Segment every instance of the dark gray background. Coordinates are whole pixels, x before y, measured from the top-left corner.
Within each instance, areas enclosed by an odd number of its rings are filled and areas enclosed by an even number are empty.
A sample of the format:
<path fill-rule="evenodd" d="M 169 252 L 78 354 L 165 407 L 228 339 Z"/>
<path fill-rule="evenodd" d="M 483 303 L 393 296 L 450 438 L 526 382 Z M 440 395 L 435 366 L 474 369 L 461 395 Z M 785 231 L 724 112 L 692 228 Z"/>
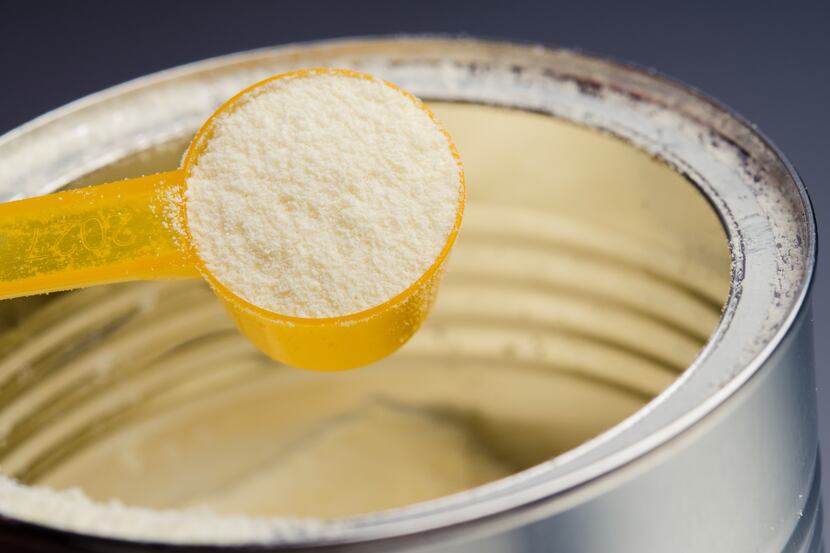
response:
<path fill-rule="evenodd" d="M 806 181 L 817 212 L 822 243 L 830 243 L 826 222 L 830 217 L 830 2 L 774 1 L 736 2 L 642 2 L 618 0 L 569 2 L 512 1 L 504 2 L 417 1 L 413 2 L 326 0 L 264 2 L 235 0 L 222 3 L 202 1 L 84 2 L 14 2 L 0 1 L 0 134 L 66 102 L 135 77 L 187 62 L 236 51 L 294 41 L 337 36 L 407 32 L 446 32 L 521 39 L 577 48 L 648 66 L 691 84 L 721 100 L 758 125 L 787 154 Z M 823 444 L 830 444 L 830 375 L 825 367 L 830 355 L 830 283 L 822 260 L 814 290 L 817 367 Z M 830 446 L 825 445 L 824 475 L 830 475 Z M 825 478 L 825 497 L 830 499 L 830 478 Z"/>

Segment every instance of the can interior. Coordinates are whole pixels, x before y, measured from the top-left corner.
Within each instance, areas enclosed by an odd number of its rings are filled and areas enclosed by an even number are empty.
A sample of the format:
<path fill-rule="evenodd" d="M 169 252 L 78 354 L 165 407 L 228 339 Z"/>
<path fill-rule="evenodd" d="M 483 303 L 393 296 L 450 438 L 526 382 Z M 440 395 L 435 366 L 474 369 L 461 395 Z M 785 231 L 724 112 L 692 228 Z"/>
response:
<path fill-rule="evenodd" d="M 431 104 L 458 144 L 468 177 L 469 196 L 465 222 L 433 315 L 412 341 L 386 361 L 345 373 L 314 373 L 280 366 L 262 356 L 241 336 L 202 281 L 127 283 L 0 303 L 0 465 L 5 473 L 28 484 L 81 489 L 92 498 L 155 508 L 206 506 L 219 513 L 339 517 L 397 507 L 453 493 L 524 470 L 584 443 L 631 415 L 672 383 L 696 357 L 718 323 L 730 283 L 730 254 L 724 227 L 702 193 L 673 169 L 620 139 L 541 114 L 484 105 L 439 102 Z M 135 153 L 75 181 L 77 187 L 176 167 L 187 140 L 182 138 Z"/>

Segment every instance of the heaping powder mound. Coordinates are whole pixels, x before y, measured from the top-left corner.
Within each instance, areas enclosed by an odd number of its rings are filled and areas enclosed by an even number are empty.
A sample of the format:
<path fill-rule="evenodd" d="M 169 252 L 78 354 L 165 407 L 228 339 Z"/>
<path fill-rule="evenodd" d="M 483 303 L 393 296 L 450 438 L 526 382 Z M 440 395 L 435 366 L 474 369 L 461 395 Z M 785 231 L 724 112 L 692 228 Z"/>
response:
<path fill-rule="evenodd" d="M 256 95 L 215 121 L 213 134 L 187 180 L 187 218 L 194 244 L 207 269 L 230 290 L 256 306 L 284 315 L 309 318 L 335 317 L 359 312 L 385 302 L 410 286 L 436 261 L 452 229 L 458 207 L 460 166 L 445 132 L 413 98 L 380 80 L 322 72 L 278 79 L 263 86 Z"/>

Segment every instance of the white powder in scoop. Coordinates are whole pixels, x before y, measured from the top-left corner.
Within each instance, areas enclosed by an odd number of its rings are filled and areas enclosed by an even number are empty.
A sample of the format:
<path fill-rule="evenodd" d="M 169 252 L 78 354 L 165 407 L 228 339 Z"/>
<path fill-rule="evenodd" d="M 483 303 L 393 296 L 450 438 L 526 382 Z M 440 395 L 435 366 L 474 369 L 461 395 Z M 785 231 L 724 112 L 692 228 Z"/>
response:
<path fill-rule="evenodd" d="M 285 315 L 314 318 L 347 315 L 376 306 L 405 290 L 433 264 L 445 244 L 455 220 L 459 193 L 459 166 L 445 133 L 413 99 L 380 80 L 350 77 L 335 72 L 278 79 L 263 86 L 249 101 L 216 119 L 215 131 L 187 181 L 187 211 L 189 227 L 198 252 L 210 272 L 233 292 L 259 307 Z"/>

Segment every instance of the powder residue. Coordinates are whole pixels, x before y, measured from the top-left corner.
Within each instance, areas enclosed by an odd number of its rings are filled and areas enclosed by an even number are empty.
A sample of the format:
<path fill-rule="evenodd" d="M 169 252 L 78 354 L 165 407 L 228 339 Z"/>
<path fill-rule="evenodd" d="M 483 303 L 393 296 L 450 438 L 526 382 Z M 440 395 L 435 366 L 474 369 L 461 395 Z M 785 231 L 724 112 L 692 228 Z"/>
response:
<path fill-rule="evenodd" d="M 264 543 L 278 541 L 282 543 L 301 542 L 312 538 L 319 539 L 329 531 L 336 531 L 337 524 L 305 519 L 280 519 L 225 515 L 218 515 L 203 509 L 157 510 L 124 505 L 114 500 L 106 503 L 94 502 L 78 489 L 55 491 L 44 487 L 26 486 L 0 473 L 0 503 L 3 507 L 3 515 L 47 526 L 56 525 L 64 529 L 91 535 L 116 536 L 122 539 L 142 540 L 163 540 L 168 543 L 197 543 L 216 544 L 245 542 Z"/>
<path fill-rule="evenodd" d="M 362 311 L 385 302 L 410 286 L 436 261 L 451 231 L 458 207 L 460 167 L 445 132 L 415 100 L 381 80 L 323 73 L 272 80 L 238 107 L 218 117 L 206 150 L 200 155 L 187 181 L 187 217 L 194 244 L 207 269 L 225 286 L 252 304 L 285 315 L 313 318 L 340 316 Z"/>
<path fill-rule="evenodd" d="M 518 468 L 502 462 L 478 440 L 474 430 L 459 417 L 440 416 L 425 408 L 381 400 L 367 403 L 351 413 L 325 420 L 293 446 L 254 473 L 221 489 L 210 489 L 191 500 L 194 506 L 205 504 L 214 512 L 231 514 L 244 513 L 257 516 L 285 515 L 331 519 L 394 508 L 453 494 L 513 474 Z"/>

